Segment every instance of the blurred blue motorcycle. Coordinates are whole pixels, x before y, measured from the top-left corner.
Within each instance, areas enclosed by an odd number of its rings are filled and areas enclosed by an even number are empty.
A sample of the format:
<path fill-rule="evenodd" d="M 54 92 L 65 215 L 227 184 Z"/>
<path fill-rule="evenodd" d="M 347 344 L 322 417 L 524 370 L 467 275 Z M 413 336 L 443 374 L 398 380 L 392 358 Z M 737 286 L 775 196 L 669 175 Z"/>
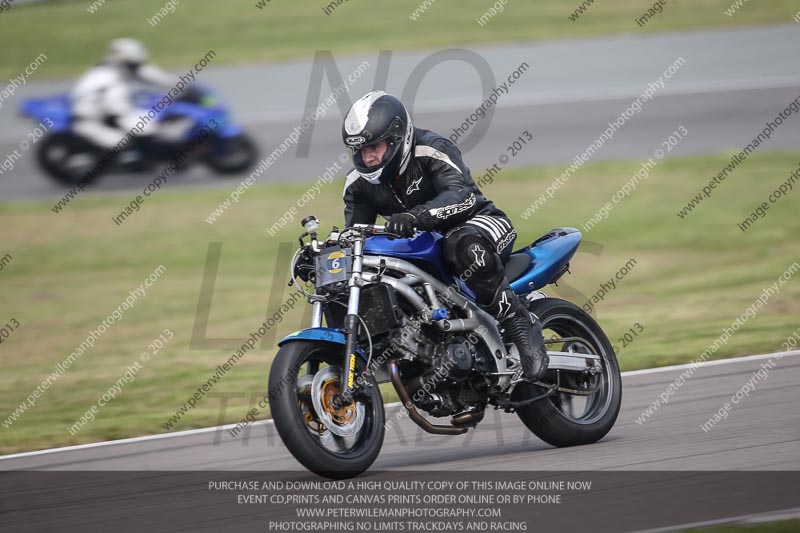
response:
<path fill-rule="evenodd" d="M 229 110 L 208 90 L 195 87 L 157 113 L 154 121 L 159 123 L 159 134 L 166 132 L 170 138 L 169 143 L 136 136 L 118 151 L 101 147 L 75 132 L 71 101 L 67 93 L 51 97 L 24 100 L 19 111 L 37 123 L 46 123 L 49 128 L 44 138 L 38 143 L 37 162 L 46 174 L 60 184 L 71 186 L 80 183 L 87 184 L 95 182 L 101 175 L 116 172 L 139 172 L 153 169 L 170 161 L 184 169 L 195 162 L 204 164 L 219 174 L 231 174 L 243 172 L 252 167 L 259 157 L 257 147 L 240 126 L 232 121 Z M 136 106 L 144 111 L 152 110 L 164 95 L 150 91 L 140 91 L 134 96 Z"/>

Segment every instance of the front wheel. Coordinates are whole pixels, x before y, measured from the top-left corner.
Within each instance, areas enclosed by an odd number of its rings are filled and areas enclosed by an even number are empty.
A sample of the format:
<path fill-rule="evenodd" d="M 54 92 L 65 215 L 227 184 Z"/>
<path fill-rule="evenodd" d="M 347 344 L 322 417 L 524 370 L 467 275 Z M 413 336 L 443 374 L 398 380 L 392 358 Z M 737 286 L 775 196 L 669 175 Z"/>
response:
<path fill-rule="evenodd" d="M 348 405 L 336 409 L 332 404 L 333 397 L 340 392 L 340 363 L 343 346 L 325 342 L 294 341 L 284 345 L 277 354 L 270 370 L 269 383 L 269 395 L 274 423 L 282 440 L 294 457 L 309 470 L 321 476 L 333 479 L 342 479 L 357 476 L 369 468 L 376 458 L 381 448 L 384 436 L 384 409 L 379 389 L 371 377 L 368 392 Z M 362 371 L 365 363 L 359 358 L 357 368 Z"/>
<path fill-rule="evenodd" d="M 53 180 L 62 185 L 71 186 L 81 183 L 85 185 L 96 181 L 97 173 L 102 169 L 99 163 L 103 156 L 102 150 L 83 138 L 70 132 L 58 132 L 47 136 L 40 142 L 37 154 L 37 160 L 40 166 Z M 96 171 L 93 176 L 88 177 L 92 170 Z"/>
<path fill-rule="evenodd" d="M 517 409 L 517 413 L 522 421 L 535 435 L 551 445 L 562 447 L 589 444 L 598 441 L 610 431 L 616 420 L 621 406 L 622 384 L 618 362 L 608 338 L 594 319 L 581 308 L 569 302 L 554 298 L 545 298 L 532 301 L 528 309 L 540 318 L 545 338 L 557 341 L 547 345 L 548 351 L 574 352 L 595 354 L 601 357 L 602 373 L 593 376 L 561 371 L 548 371 L 543 381 L 555 383 L 559 379 L 562 388 L 585 393 L 577 394 L 561 392 Z M 517 385 L 512 394 L 512 399 L 517 401 L 543 394 L 547 389 L 523 381 Z"/>

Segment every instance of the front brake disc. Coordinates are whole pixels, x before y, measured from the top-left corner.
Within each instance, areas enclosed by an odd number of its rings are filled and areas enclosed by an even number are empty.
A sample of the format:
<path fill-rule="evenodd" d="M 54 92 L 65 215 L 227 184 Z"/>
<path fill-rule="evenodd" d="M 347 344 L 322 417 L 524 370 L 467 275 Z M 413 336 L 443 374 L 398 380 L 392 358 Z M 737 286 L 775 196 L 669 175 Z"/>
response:
<path fill-rule="evenodd" d="M 340 380 L 338 371 L 332 366 L 326 366 L 318 371 L 314 376 L 311 389 L 311 396 L 313 405 L 319 420 L 332 434 L 342 437 L 346 437 L 356 434 L 364 424 L 365 410 L 363 403 L 355 402 L 340 408 L 336 409 L 331 405 L 334 395 L 340 392 Z"/>

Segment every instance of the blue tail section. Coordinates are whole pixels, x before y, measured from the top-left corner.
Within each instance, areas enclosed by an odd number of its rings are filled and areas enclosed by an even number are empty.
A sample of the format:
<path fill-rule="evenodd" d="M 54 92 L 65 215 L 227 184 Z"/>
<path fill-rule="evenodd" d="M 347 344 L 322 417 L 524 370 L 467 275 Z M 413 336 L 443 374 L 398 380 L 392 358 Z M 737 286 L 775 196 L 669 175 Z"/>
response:
<path fill-rule="evenodd" d="M 48 129 L 51 131 L 63 131 L 69 129 L 71 121 L 71 103 L 68 95 L 60 95 L 55 97 L 45 98 L 27 99 L 20 105 L 20 113 L 24 115 L 28 116 L 38 122 L 44 122 L 49 119 L 54 124 Z"/>
<path fill-rule="evenodd" d="M 516 251 L 511 255 L 524 254 L 530 256 L 530 263 L 527 269 L 520 275 L 510 280 L 512 289 L 518 294 L 523 295 L 540 288 L 557 280 L 566 270 L 570 260 L 578 248 L 582 237 L 579 230 L 572 228 L 559 228 L 551 231 L 524 249 Z"/>

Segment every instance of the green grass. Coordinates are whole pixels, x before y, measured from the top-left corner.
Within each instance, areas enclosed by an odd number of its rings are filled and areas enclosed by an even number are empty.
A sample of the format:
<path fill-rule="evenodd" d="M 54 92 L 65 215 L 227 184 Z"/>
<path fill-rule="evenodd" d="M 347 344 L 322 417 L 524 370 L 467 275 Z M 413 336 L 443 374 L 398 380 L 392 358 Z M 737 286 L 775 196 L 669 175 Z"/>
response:
<path fill-rule="evenodd" d="M 706 528 L 698 529 L 685 530 L 685 533 L 795 533 L 800 530 L 800 519 L 789 520 L 758 524 L 739 524 L 723 525 Z"/>
<path fill-rule="evenodd" d="M 306 189 L 307 185 L 255 186 L 213 226 L 203 221 L 237 183 L 230 186 L 217 190 L 164 189 L 145 202 L 141 211 L 117 228 L 111 220 L 130 199 L 131 194 L 92 195 L 76 200 L 58 215 L 50 210 L 53 200 L 0 205 L 3 238 L 0 257 L 10 254 L 14 259 L 0 271 L 0 291 L 3 301 L 0 325 L 14 318 L 22 324 L 0 347 L 4 371 L 0 375 L 0 419 L 1 423 L 61 361 L 161 263 L 168 269 L 157 283 L 59 379 L 9 430 L 0 425 L 0 451 L 7 452 L 163 432 L 161 425 L 233 352 L 227 349 L 190 349 L 190 341 L 209 242 L 221 242 L 223 247 L 209 320 L 208 338 L 244 338 L 264 320 L 280 242 L 296 242 L 300 223 L 294 222 L 271 239 L 265 231 Z M 638 321 L 645 330 L 619 355 L 623 370 L 690 361 L 715 340 L 800 254 L 800 223 L 795 211 L 797 190 L 770 208 L 768 215 L 745 234 L 735 226 L 799 165 L 800 153 L 754 154 L 685 221 L 675 214 L 727 160 L 727 154 L 663 161 L 640 187 L 612 211 L 610 217 L 584 236 L 588 252 L 577 253 L 570 274 L 549 294 L 570 296 L 580 304 L 632 257 L 638 263 L 597 308 L 597 316 L 613 343 Z M 503 170 L 483 191 L 508 213 L 519 229 L 518 247 L 556 226 L 580 227 L 639 167 L 638 161 L 587 164 L 527 223 L 519 216 L 565 167 L 561 166 Z M 214 394 L 234 394 L 221 417 L 221 397 L 207 397 L 173 429 L 185 429 L 238 421 L 247 411 L 251 396 L 264 391 L 273 349 L 255 350 L 244 357 L 213 389 Z M 790 280 L 757 316 L 746 323 L 714 357 L 772 352 L 800 325 L 800 280 Z M 176 336 L 76 437 L 66 432 L 166 327 Z M 326 227 L 341 223 L 341 182 L 329 185 L 301 214 L 316 214 Z M 276 330 L 280 337 L 301 326 L 303 309 L 298 306 Z"/>
<path fill-rule="evenodd" d="M 271 0 L 264 9 L 255 8 L 256 0 L 183 0 L 154 28 L 147 22 L 167 3 L 163 0 L 110 0 L 92 14 L 86 11 L 92 0 L 52 0 L 40 4 L 16 5 L 2 14 L 0 79 L 17 75 L 42 51 L 49 58 L 34 76 L 39 78 L 77 74 L 100 59 L 109 40 L 123 35 L 140 38 L 150 45 L 156 62 L 177 70 L 187 69 L 211 48 L 217 52 L 214 65 L 313 57 L 315 50 L 333 50 L 337 56 L 357 52 L 371 54 L 383 50 L 455 47 L 473 44 L 556 39 L 613 34 L 633 34 L 708 27 L 725 28 L 755 24 L 789 23 L 798 6 L 793 0 L 778 0 L 745 4 L 732 18 L 723 14 L 733 0 L 673 0 L 642 29 L 634 21 L 654 3 L 646 0 L 606 0 L 596 2 L 576 22 L 569 19 L 581 0 L 541 0 L 534 2 L 510 0 L 504 10 L 482 27 L 475 22 L 495 3 L 487 0 L 458 0 L 438 0 L 415 22 L 408 17 L 421 5 L 421 0 L 373 3 L 362 0 L 346 1 L 328 16 L 323 11 L 325 0 Z"/>

